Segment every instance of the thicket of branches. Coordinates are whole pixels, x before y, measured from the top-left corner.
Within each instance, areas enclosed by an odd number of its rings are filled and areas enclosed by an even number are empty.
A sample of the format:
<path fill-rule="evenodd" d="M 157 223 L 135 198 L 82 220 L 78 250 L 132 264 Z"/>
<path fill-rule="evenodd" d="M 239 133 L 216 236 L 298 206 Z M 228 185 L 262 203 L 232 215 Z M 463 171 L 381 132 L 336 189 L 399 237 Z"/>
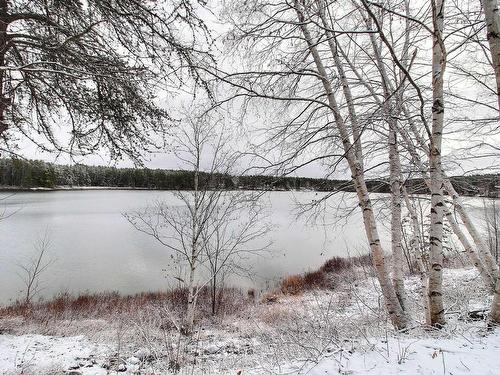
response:
<path fill-rule="evenodd" d="M 202 87 L 213 111 L 228 108 L 241 113 L 227 115 L 227 120 L 237 118 L 246 125 L 258 123 L 251 150 L 244 155 L 265 164 L 262 169 L 272 175 L 290 175 L 311 164 L 323 170 L 327 179 L 342 173 L 349 175 L 363 219 L 363 226 L 388 315 L 396 329 L 405 329 L 420 317 L 409 316 L 403 279 L 405 252 L 415 254 L 424 292 L 425 322 L 437 328 L 446 324 L 442 285 L 447 227 L 458 240 L 461 249 L 494 296 L 490 316 L 492 323 L 500 323 L 500 270 L 482 229 L 466 207 L 451 172 L 495 171 L 498 166 L 500 86 L 500 17 L 497 0 L 418 0 L 344 0 L 235 0 L 222 3 L 222 17 L 229 29 L 221 43 L 225 57 L 216 62 L 208 52 L 211 35 L 197 11 L 204 3 L 182 0 L 171 2 L 127 0 L 65 1 L 4 1 L 0 1 L 0 132 L 3 151 L 12 151 L 17 137 L 29 139 L 43 149 L 85 154 L 106 147 L 115 159 L 124 155 L 136 160 L 146 151 L 163 144 L 172 116 L 152 97 L 172 89 Z M 193 196 L 179 195 L 185 206 L 182 229 L 175 240 L 182 242 L 181 252 L 191 266 L 187 324 L 191 329 L 196 295 L 195 270 L 204 245 L 202 233 L 222 195 L 222 189 L 204 189 L 200 183 L 204 167 L 200 164 L 200 132 L 189 135 L 191 121 L 179 125 L 181 146 L 190 151 L 179 160 L 188 161 L 193 173 Z M 384 178 L 390 197 L 390 249 L 383 248 L 379 235 L 380 221 L 372 201 L 371 181 Z M 425 215 L 419 215 L 415 197 L 406 182 L 418 179 L 421 191 L 431 194 Z M 227 176 L 227 163 L 208 166 L 209 171 Z M 406 217 L 411 224 L 404 229 L 411 241 L 403 245 L 403 224 Z M 216 128 L 210 116 L 200 116 L 210 131 Z M 168 213 L 157 217 L 168 223 L 180 224 Z M 334 194 L 328 194 L 313 203 L 321 205 Z M 222 143 L 219 137 L 213 162 Z"/>
<path fill-rule="evenodd" d="M 446 220 L 472 264 L 477 267 L 485 284 L 493 291 L 499 272 L 478 225 L 471 217 L 448 173 L 458 168 L 477 168 L 481 161 L 490 170 L 498 163 L 498 90 L 500 82 L 498 1 L 427 1 L 389 0 L 374 2 L 366 0 L 332 1 L 328 0 L 260 1 L 226 2 L 225 19 L 234 27 L 225 39 L 232 60 L 211 74 L 227 88 L 221 102 L 235 101 L 242 104 L 243 117 L 251 121 L 255 114 L 265 114 L 266 121 L 260 130 L 268 136 L 256 146 L 256 156 L 264 154 L 265 168 L 288 174 L 310 165 L 319 165 L 328 177 L 342 171 L 351 175 L 363 217 L 364 227 L 389 317 L 397 329 L 406 328 L 414 318 L 407 313 L 403 280 L 402 219 L 406 211 L 413 219 L 413 253 L 425 253 L 428 263 L 419 262 L 425 290 L 425 316 L 428 324 L 439 327 L 445 324 L 442 292 L 444 224 Z M 380 222 L 375 215 L 367 183 L 374 176 L 388 176 L 391 194 L 391 261 L 386 255 L 390 250 L 382 248 L 379 236 Z M 413 177 L 421 178 L 430 193 L 429 224 L 423 242 L 411 194 L 403 182 Z M 500 280 L 496 288 L 491 317 L 498 322 Z"/>
<path fill-rule="evenodd" d="M 0 8 L 0 150 L 4 155 L 16 151 L 16 146 L 33 142 L 43 150 L 86 155 L 104 149 L 114 158 L 129 157 L 137 159 L 148 149 L 153 150 L 163 145 L 163 135 L 174 119 L 169 108 L 162 103 L 172 90 L 192 91 L 195 86 L 209 89 L 195 66 L 209 63 L 212 59 L 208 51 L 211 36 L 198 13 L 204 2 L 185 0 L 164 2 L 131 0 L 117 1 L 111 0 L 69 1 L 53 0 L 1 0 Z"/>

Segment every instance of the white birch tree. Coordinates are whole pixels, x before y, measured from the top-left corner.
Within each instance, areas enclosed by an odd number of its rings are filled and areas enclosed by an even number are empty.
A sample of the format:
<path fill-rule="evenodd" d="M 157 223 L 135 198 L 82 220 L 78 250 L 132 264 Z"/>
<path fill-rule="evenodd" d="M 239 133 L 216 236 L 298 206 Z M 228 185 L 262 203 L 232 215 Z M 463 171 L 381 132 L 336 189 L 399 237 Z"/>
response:
<path fill-rule="evenodd" d="M 265 250 L 267 244 L 254 245 L 253 241 L 265 237 L 269 229 L 265 217 L 263 208 L 259 203 L 260 194 L 251 192 L 231 191 L 230 171 L 234 168 L 237 156 L 230 148 L 230 131 L 222 126 L 223 119 L 214 117 L 214 113 L 197 116 L 192 112 L 187 114 L 184 126 L 179 128 L 179 134 L 176 138 L 175 154 L 179 159 L 192 173 L 192 191 L 176 191 L 174 195 L 178 201 L 177 206 L 161 200 L 142 211 L 125 213 L 127 220 L 138 230 L 151 236 L 176 255 L 180 262 L 187 266 L 186 277 L 177 279 L 187 288 L 186 312 L 181 329 L 182 333 L 189 335 L 194 329 L 197 301 L 200 291 L 208 285 L 216 286 L 218 276 L 225 271 L 234 271 L 238 264 L 238 258 Z M 204 272 L 208 268 L 209 273 Z"/>

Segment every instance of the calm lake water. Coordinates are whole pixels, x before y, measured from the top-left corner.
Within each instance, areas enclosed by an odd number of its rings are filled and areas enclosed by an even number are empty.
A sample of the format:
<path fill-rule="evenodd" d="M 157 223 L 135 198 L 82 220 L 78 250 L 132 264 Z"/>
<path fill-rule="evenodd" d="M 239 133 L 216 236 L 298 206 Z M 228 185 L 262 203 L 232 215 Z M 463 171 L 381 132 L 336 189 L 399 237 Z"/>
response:
<path fill-rule="evenodd" d="M 170 263 L 172 252 L 159 244 L 152 238 L 135 230 L 121 214 L 125 212 L 141 209 L 159 199 L 174 205 L 179 203 L 170 191 L 86 190 L 82 191 L 20 192 L 1 202 L 0 212 L 16 213 L 0 222 L 0 303 L 4 304 L 19 298 L 23 285 L 21 278 L 19 264 L 26 264 L 27 260 L 35 254 L 34 244 L 47 230 L 50 234 L 51 245 L 46 256 L 54 262 L 42 277 L 43 286 L 42 296 L 49 297 L 59 292 L 71 292 L 115 290 L 124 294 L 163 289 L 173 285 L 175 271 Z M 324 225 L 312 224 L 306 216 L 296 217 L 297 202 L 306 203 L 322 198 L 325 194 L 312 192 L 270 192 L 263 199 L 270 212 L 269 220 L 275 227 L 269 238 L 274 242 L 267 254 L 247 259 L 247 265 L 256 273 L 252 278 L 238 277 L 231 279 L 230 283 L 236 286 L 263 289 L 284 275 L 317 268 L 327 259 L 333 256 L 357 255 L 365 252 L 367 247 L 360 215 L 357 208 L 348 216 L 353 196 L 349 194 L 332 197 L 326 210 Z M 387 228 L 381 227 L 381 238 L 387 238 Z"/>

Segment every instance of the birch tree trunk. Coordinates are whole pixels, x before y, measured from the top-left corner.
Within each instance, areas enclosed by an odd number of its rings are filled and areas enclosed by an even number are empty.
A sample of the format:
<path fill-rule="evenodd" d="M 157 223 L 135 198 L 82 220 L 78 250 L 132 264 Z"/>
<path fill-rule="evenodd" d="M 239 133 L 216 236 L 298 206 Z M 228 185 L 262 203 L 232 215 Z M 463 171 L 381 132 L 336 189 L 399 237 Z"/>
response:
<path fill-rule="evenodd" d="M 452 196 L 454 206 L 460 217 L 465 227 L 473 239 L 476 246 L 476 249 L 471 245 L 464 233 L 456 221 L 450 223 L 454 232 L 462 243 L 473 264 L 478 268 L 485 283 L 489 286 L 494 287 L 494 278 L 499 273 L 499 268 L 481 236 L 462 203 L 461 198 L 454 188 L 444 172 L 442 170 L 443 182 L 444 186 L 448 194 Z M 429 177 L 425 175 L 425 170 L 419 156 L 415 145 L 405 129 L 398 128 L 398 133 L 402 136 L 408 150 L 413 160 L 418 163 L 420 171 L 430 190 Z M 418 146 L 429 155 L 430 150 L 422 136 L 420 135 L 408 109 L 403 102 L 402 109 L 405 116 L 408 120 L 409 127 L 414 136 Z M 377 103 L 382 107 L 383 104 L 373 88 L 367 81 L 362 78 L 357 69 L 349 60 L 346 60 L 349 66 L 358 79 L 369 92 Z M 447 210 L 446 218 L 450 218 L 449 211 Z M 344 52 L 340 49 L 341 54 L 345 57 Z M 492 279 L 484 275 L 492 275 Z M 498 11 L 496 13 L 498 18 Z"/>
<path fill-rule="evenodd" d="M 326 34 L 331 54 L 334 60 L 335 65 L 338 72 L 343 92 L 346 102 L 350 119 L 356 158 L 363 169 L 363 157 L 361 139 L 361 133 L 359 126 L 358 118 L 350 86 L 341 60 L 339 54 L 337 40 L 333 32 L 329 30 L 333 29 L 325 14 L 325 8 L 327 5 L 324 0 L 317 0 L 318 8 L 318 12 Z"/>
<path fill-rule="evenodd" d="M 199 213 L 200 209 L 200 197 L 199 180 L 200 170 L 201 148 L 200 135 L 198 131 L 195 131 L 193 144 L 194 148 L 194 193 L 192 207 L 189 207 L 191 218 L 191 251 L 189 263 L 190 268 L 189 272 L 188 293 L 186 315 L 183 330 L 184 328 L 184 334 L 190 335 L 193 331 L 197 297 L 196 276 L 196 271 L 198 251 L 198 241 L 200 233 Z"/>
<path fill-rule="evenodd" d="M 193 332 L 196 307 L 197 291 L 195 280 L 196 264 L 196 258 L 191 260 L 189 273 L 188 292 L 186 315 L 183 330 L 183 334 L 189 335 Z M 192 248 L 196 249 L 196 245 L 194 243 Z"/>
<path fill-rule="evenodd" d="M 303 5 L 299 0 L 295 0 L 294 3 L 300 25 L 301 30 L 315 64 L 317 70 L 331 110 L 334 117 L 336 126 L 343 143 L 344 153 L 349 165 L 356 190 L 360 207 L 362 211 L 365 230 L 369 243 L 378 280 L 380 284 L 386 307 L 391 321 L 396 328 L 401 329 L 405 328 L 408 322 L 391 283 L 390 282 L 385 262 L 384 254 L 381 246 L 371 202 L 364 178 L 364 172 L 359 162 L 356 157 L 353 146 L 350 140 L 349 133 L 339 110 L 335 95 L 317 47 L 308 29 L 305 19 Z"/>
<path fill-rule="evenodd" d="M 484 236 L 479 232 L 473 223 L 462 202 L 461 198 L 454 188 L 449 179 L 444 179 L 444 186 L 446 190 L 452 197 L 455 210 L 457 211 L 459 215 L 477 247 L 477 251 L 488 273 L 494 278 L 500 276 L 498 267 L 493 256 L 484 240 Z"/>
<path fill-rule="evenodd" d="M 462 244 L 467 255 L 472 264 L 477 268 L 480 273 L 480 275 L 486 286 L 491 287 L 490 291 L 494 289 L 495 280 L 494 275 L 489 273 L 472 245 L 469 240 L 464 233 L 460 228 L 454 217 L 452 212 L 445 206 L 445 215 L 447 219 L 450 224 L 453 231 L 457 236 Z"/>
<path fill-rule="evenodd" d="M 494 292 L 494 296 L 492 304 L 489 318 L 490 320 L 490 324 L 496 325 L 500 325 L 500 277 L 498 277 L 496 281 L 495 291 Z"/>
<path fill-rule="evenodd" d="M 419 270 L 420 275 L 421 287 L 421 293 L 423 301 L 424 309 L 424 315 L 426 322 L 429 321 L 429 310 L 427 294 L 427 283 L 428 275 L 427 268 L 422 258 L 422 252 L 423 250 L 421 240 L 421 233 L 417 213 L 404 186 L 403 185 L 402 191 L 406 206 L 410 215 L 412 226 L 413 235 L 410 243 L 416 258 L 417 266 Z"/>
<path fill-rule="evenodd" d="M 406 207 L 409 213 L 412 225 L 412 229 L 413 233 L 410 241 L 410 245 L 414 252 L 418 268 L 420 273 L 427 273 L 427 268 L 424 263 L 422 256 L 422 251 L 421 234 L 419 222 L 417 212 L 411 201 L 407 191 L 403 185 L 402 191 L 405 202 Z"/>
<path fill-rule="evenodd" d="M 8 125 L 6 119 L 6 113 L 7 109 L 11 102 L 10 98 L 5 96 L 4 80 L 5 80 L 6 71 L 2 69 L 0 72 L 0 138 L 2 137 L 4 132 L 8 129 Z M 5 66 L 5 53 L 8 41 L 8 37 L 7 32 L 8 23 L 1 21 L 0 24 L 0 66 L 3 67 Z M 0 20 L 5 20 L 8 14 L 9 1 L 5 0 L 0 0 Z"/>
<path fill-rule="evenodd" d="M 380 73 L 384 95 L 384 102 L 380 104 L 389 128 L 388 133 L 389 166 L 390 174 L 389 179 L 391 195 L 391 239 L 392 261 L 392 280 L 396 294 L 403 310 L 406 310 L 406 295 L 403 276 L 403 270 L 404 258 L 402 248 L 401 198 L 401 165 L 397 142 L 397 119 L 402 106 L 402 92 L 395 95 L 393 86 L 390 80 L 382 57 L 381 48 L 377 43 L 374 32 L 369 35 L 377 67 Z M 368 30 L 372 29 L 370 18 L 365 20 Z M 406 40 L 408 40 L 408 34 L 406 34 Z"/>
<path fill-rule="evenodd" d="M 443 74 L 444 74 L 446 58 L 443 46 L 444 2 L 443 0 L 432 0 L 433 21 L 434 25 L 433 46 L 432 71 L 433 104 L 432 109 L 432 134 L 429 157 L 429 163 L 431 190 L 431 221 L 429 233 L 430 249 L 430 268 L 428 280 L 429 316 L 429 324 L 439 328 L 445 324 L 445 320 L 442 293 L 443 248 L 442 244 L 444 211 L 443 194 L 443 184 L 441 160 L 442 139 L 444 115 Z"/>
<path fill-rule="evenodd" d="M 447 192 L 452 198 L 454 207 L 468 232 L 471 236 L 476 246 L 476 250 L 462 242 L 465 248 L 475 251 L 487 273 L 494 277 L 499 274 L 499 269 L 492 255 L 483 239 L 483 237 L 476 228 L 463 204 L 460 196 L 455 189 L 444 171 L 442 171 L 443 181 L 444 187 Z M 421 149 L 428 153 L 431 152 L 423 139 L 418 132 L 415 125 L 411 119 L 409 122 L 410 128 L 418 143 Z M 466 238 L 462 231 L 460 230 L 461 233 L 455 233 L 460 238 Z M 410 118 L 410 115 L 407 109 L 404 109 L 406 118 Z M 407 140 L 408 147 L 412 145 L 410 141 Z M 416 150 L 412 153 L 417 155 Z M 456 225 L 455 228 L 460 229 Z"/>
<path fill-rule="evenodd" d="M 406 296 L 403 275 L 403 268 L 404 260 L 402 248 L 402 231 L 401 198 L 401 168 L 398 150 L 396 131 L 392 125 L 392 121 L 390 121 L 389 138 L 388 136 L 389 148 L 390 182 L 391 194 L 391 236 L 392 258 L 393 267 L 392 268 L 392 280 L 396 294 L 403 310 L 406 310 Z"/>
<path fill-rule="evenodd" d="M 497 100 L 500 112 L 500 17 L 498 5 L 498 0 L 481 0 L 487 29 L 487 37 L 490 49 L 493 67 L 495 72 L 497 91 Z"/>
<path fill-rule="evenodd" d="M 486 246 L 466 211 L 461 203 L 461 198 L 454 188 L 444 172 L 443 173 L 443 179 L 444 185 L 448 193 L 452 196 L 454 205 L 467 230 L 471 235 L 476 245 L 477 250 L 472 246 L 464 232 L 458 223 L 454 220 L 450 223 L 454 234 L 458 237 L 471 261 L 472 264 L 477 267 L 485 284 L 493 289 L 495 284 L 494 274 L 499 271 L 495 262 L 489 262 L 490 267 L 486 268 L 482 258 L 492 258 L 488 251 L 484 251 Z M 406 130 L 398 127 L 398 134 L 402 137 L 404 144 L 412 159 L 430 190 L 430 181 L 423 163 L 411 138 Z M 403 105 L 402 110 L 409 123 L 409 127 L 415 138 L 419 147 L 429 155 L 429 149 L 424 140 L 419 134 L 410 114 L 407 108 Z M 371 85 L 362 78 L 357 69 L 349 60 L 346 60 L 350 68 L 359 80 L 370 93 L 378 105 L 382 106 L 383 104 Z M 446 219 L 454 219 L 450 210 L 445 206 Z M 342 50 L 338 49 L 344 57 L 345 56 Z"/>
<path fill-rule="evenodd" d="M 446 218 L 450 224 L 452 230 L 459 240 L 464 248 L 464 250 L 472 263 L 478 270 L 485 285 L 493 290 L 495 281 L 494 276 L 488 271 L 475 248 L 472 245 L 462 229 L 455 219 L 450 209 L 444 203 L 444 213 Z M 425 172 L 424 166 L 417 152 L 415 147 L 410 140 L 405 139 L 405 144 L 407 147 L 412 159 L 420 173 L 424 181 L 430 190 L 431 184 L 429 177 Z M 404 132 L 400 131 L 400 134 L 404 135 Z"/>

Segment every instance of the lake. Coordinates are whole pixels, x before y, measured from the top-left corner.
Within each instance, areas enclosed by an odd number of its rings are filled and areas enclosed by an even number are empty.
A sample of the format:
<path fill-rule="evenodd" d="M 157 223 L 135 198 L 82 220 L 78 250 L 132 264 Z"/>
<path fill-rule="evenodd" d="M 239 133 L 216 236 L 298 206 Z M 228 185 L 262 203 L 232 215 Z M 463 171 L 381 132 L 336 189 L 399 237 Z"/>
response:
<path fill-rule="evenodd" d="M 0 202 L 0 212 L 15 213 L 0 222 L 0 304 L 8 303 L 20 297 L 23 284 L 19 276 L 21 264 L 27 264 L 27 260 L 35 255 L 34 244 L 46 231 L 50 234 L 50 245 L 46 258 L 54 261 L 41 278 L 43 289 L 40 296 L 49 297 L 60 292 L 76 293 L 80 292 L 117 291 L 125 294 L 165 289 L 177 282 L 171 277 L 176 272 L 170 263 L 172 252 L 147 235 L 139 232 L 123 217 L 123 213 L 144 208 L 158 199 L 173 205 L 179 204 L 171 192 L 163 191 L 113 190 L 73 190 L 75 191 L 19 192 Z M 359 255 L 368 251 L 360 213 L 354 203 L 354 194 L 347 193 L 330 198 L 324 219 L 319 217 L 316 224 L 312 223 L 307 216 L 296 217 L 297 203 L 306 203 L 322 198 L 326 193 L 306 192 L 269 192 L 262 198 L 269 209 L 269 220 L 275 226 L 269 238 L 274 242 L 266 254 L 248 259 L 246 266 L 251 267 L 255 274 L 251 277 L 234 277 L 229 281 L 232 285 L 244 288 L 253 287 L 261 290 L 274 283 L 283 275 L 296 273 L 317 268 L 326 260 L 333 256 Z M 381 239 L 387 238 L 388 229 L 381 225 L 380 232 Z M 480 209 L 479 200 L 474 200 L 476 210 Z M 382 201 L 387 201 L 383 195 L 375 195 Z"/>

